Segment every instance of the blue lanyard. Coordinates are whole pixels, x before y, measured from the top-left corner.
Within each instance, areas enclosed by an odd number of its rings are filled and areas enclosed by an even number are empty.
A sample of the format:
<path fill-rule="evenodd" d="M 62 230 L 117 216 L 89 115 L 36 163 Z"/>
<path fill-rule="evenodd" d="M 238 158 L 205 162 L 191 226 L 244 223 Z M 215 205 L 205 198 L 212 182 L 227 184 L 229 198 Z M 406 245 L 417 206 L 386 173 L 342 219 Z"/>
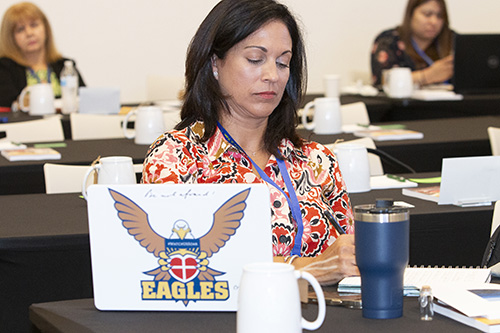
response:
<path fill-rule="evenodd" d="M 241 151 L 248 158 L 263 180 L 270 184 L 280 191 L 286 198 L 290 208 L 297 228 L 295 240 L 291 254 L 301 256 L 301 244 L 303 229 L 302 217 L 299 202 L 287 170 L 285 160 L 277 159 L 279 169 L 288 191 L 289 195 L 284 192 L 281 187 L 274 182 L 246 153 L 225 129 L 218 121 L 217 125 L 226 140 Z"/>
<path fill-rule="evenodd" d="M 42 83 L 41 80 L 35 71 L 31 68 L 29 68 L 30 74 L 36 79 L 38 83 Z M 51 83 L 51 73 L 50 66 L 47 66 L 47 82 L 50 83 Z"/>
<path fill-rule="evenodd" d="M 413 38 L 412 38 L 411 42 L 415 50 L 430 67 L 434 62 L 417 44 Z M 444 81 L 444 83 L 450 83 L 449 79 L 448 81 Z"/>
<path fill-rule="evenodd" d="M 434 62 L 417 44 L 413 38 L 411 40 L 413 47 L 418 54 L 418 55 L 422 57 L 422 59 L 429 65 L 427 66 L 431 66 Z"/>

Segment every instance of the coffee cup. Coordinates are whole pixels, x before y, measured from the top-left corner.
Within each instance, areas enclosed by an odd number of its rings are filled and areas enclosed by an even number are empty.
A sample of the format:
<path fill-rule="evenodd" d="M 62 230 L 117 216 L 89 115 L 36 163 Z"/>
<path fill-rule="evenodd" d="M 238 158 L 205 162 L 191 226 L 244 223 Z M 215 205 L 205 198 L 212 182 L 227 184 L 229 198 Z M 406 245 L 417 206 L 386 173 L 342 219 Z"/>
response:
<path fill-rule="evenodd" d="M 148 145 L 154 142 L 165 130 L 165 123 L 162 109 L 157 106 L 141 106 L 130 111 L 126 116 L 123 122 L 123 132 L 125 137 L 129 139 L 134 139 L 135 144 Z M 136 116 L 134 130 L 131 134 L 127 129 L 129 118 L 134 115 Z"/>
<path fill-rule="evenodd" d="M 302 329 L 315 330 L 321 326 L 325 317 L 325 303 L 323 291 L 315 278 L 309 273 L 295 270 L 292 265 L 281 263 L 252 263 L 244 266 L 239 291 L 237 317 L 237 333 L 262 332 L 302 332 Z M 318 315 L 315 321 L 310 322 L 302 318 L 298 279 L 306 279 L 315 291 L 318 302 Z"/>
<path fill-rule="evenodd" d="M 25 87 L 22 91 L 20 95 L 19 100 L 20 109 L 25 112 L 29 112 L 30 115 L 40 115 L 53 114 L 55 113 L 54 100 L 54 95 L 52 87 L 49 83 L 40 83 L 38 84 L 32 85 Z M 29 95 L 29 105 L 24 104 L 26 97 L 27 92 Z"/>
<path fill-rule="evenodd" d="M 325 97 L 339 97 L 340 93 L 340 75 L 334 74 L 328 74 L 323 77 L 324 89 Z"/>
<path fill-rule="evenodd" d="M 363 317 L 375 319 L 387 319 L 401 317 L 403 313 L 404 272 L 409 260 L 409 211 L 407 207 L 394 206 L 394 202 L 390 199 L 377 199 L 375 204 L 360 205 L 354 207 L 355 231 L 356 262 L 360 272 L 363 313 Z"/>
<path fill-rule="evenodd" d="M 317 98 L 313 101 L 306 104 L 302 113 L 302 123 L 306 129 L 311 130 L 318 134 L 337 134 L 342 132 L 342 123 L 340 107 L 340 102 L 338 97 L 325 97 L 323 98 Z M 313 121 L 308 123 L 307 117 L 310 109 L 314 108 Z"/>
<path fill-rule="evenodd" d="M 394 98 L 407 98 L 411 97 L 413 90 L 413 82 L 411 70 L 410 68 L 402 67 L 397 67 L 387 70 L 383 70 L 383 90 L 389 97 Z"/>
<path fill-rule="evenodd" d="M 93 172 L 97 172 L 97 184 L 136 184 L 136 176 L 134 171 L 132 158 L 127 156 L 111 156 L 100 158 L 98 163 L 89 167 L 83 178 L 82 185 L 82 194 L 86 200 L 87 197 L 86 185 L 89 177 Z"/>
<path fill-rule="evenodd" d="M 337 158 L 342 176 L 346 184 L 347 190 L 350 193 L 357 193 L 370 191 L 370 171 L 368 155 L 366 147 L 360 144 L 342 143 L 336 145 L 334 152 Z"/>

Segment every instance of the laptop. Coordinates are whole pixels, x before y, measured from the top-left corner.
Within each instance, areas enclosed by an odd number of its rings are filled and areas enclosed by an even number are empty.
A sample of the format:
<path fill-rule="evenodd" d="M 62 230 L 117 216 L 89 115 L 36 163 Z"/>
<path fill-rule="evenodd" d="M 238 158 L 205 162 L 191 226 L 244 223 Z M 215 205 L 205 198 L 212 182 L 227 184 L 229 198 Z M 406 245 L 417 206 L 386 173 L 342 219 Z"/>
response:
<path fill-rule="evenodd" d="M 132 185 L 91 185 L 88 190 L 88 214 L 94 297 L 95 307 L 100 310 L 177 311 L 236 311 L 239 285 L 243 266 L 250 262 L 272 262 L 272 244 L 269 190 L 265 184 L 136 184 Z"/>
<path fill-rule="evenodd" d="M 500 156 L 480 156 L 476 157 L 444 158 L 442 165 L 442 176 L 440 188 L 440 192 L 438 204 L 452 204 L 464 207 L 480 206 L 491 205 L 491 203 L 500 199 Z"/>
<path fill-rule="evenodd" d="M 79 113 L 86 114 L 118 114 L 120 110 L 120 89 L 112 87 L 79 87 Z"/>
<path fill-rule="evenodd" d="M 500 94 L 500 34 L 457 34 L 455 40 L 454 65 L 454 75 L 453 79 L 454 91 L 459 94 Z"/>

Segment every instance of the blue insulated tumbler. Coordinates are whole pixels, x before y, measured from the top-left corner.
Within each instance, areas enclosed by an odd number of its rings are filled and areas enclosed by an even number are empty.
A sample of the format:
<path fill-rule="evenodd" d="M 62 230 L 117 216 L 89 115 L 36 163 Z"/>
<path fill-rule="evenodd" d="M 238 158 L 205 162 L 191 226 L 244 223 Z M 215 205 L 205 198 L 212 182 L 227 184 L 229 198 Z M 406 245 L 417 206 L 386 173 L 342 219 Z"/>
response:
<path fill-rule="evenodd" d="M 409 215 L 408 208 L 395 206 L 392 199 L 377 199 L 376 204 L 354 206 L 355 224 L 356 261 L 361 275 L 362 309 L 363 317 L 377 319 L 385 319 L 401 317 L 403 312 L 403 296 L 404 272 L 409 260 Z"/>

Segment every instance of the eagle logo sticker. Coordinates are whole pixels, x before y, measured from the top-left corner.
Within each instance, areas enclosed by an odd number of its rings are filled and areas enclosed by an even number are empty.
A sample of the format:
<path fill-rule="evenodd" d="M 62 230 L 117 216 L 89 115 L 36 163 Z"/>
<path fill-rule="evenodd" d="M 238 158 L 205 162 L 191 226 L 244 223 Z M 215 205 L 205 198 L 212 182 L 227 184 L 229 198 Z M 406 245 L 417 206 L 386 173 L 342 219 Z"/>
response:
<path fill-rule="evenodd" d="M 250 187 L 233 196 L 219 207 L 213 214 L 213 221 L 210 230 L 204 235 L 198 238 L 196 236 L 196 231 L 191 229 L 188 221 L 181 219 L 174 221 L 171 234 L 166 237 L 159 234 L 152 228 L 147 213 L 133 201 L 115 190 L 109 189 L 110 194 L 115 202 L 114 206 L 123 226 L 139 243 L 144 248 L 158 258 L 158 267 L 143 273 L 153 277 L 153 280 L 141 280 L 142 294 L 142 300 L 157 300 L 182 301 L 186 307 L 190 301 L 223 301 L 229 298 L 229 282 L 215 279 L 225 273 L 209 267 L 209 259 L 221 249 L 241 225 Z"/>

